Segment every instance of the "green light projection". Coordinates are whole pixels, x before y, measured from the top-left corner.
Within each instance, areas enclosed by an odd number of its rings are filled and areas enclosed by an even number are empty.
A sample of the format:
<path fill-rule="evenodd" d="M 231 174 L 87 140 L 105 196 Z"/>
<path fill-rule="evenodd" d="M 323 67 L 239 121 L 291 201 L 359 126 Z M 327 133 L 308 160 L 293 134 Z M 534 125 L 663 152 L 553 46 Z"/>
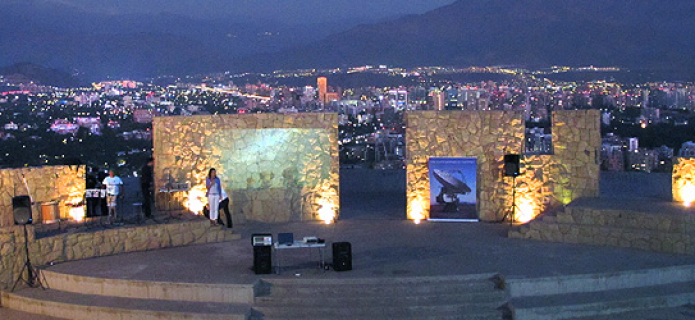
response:
<path fill-rule="evenodd" d="M 330 177 L 330 166 L 331 158 L 327 130 L 323 129 L 272 128 L 270 129 L 225 129 L 215 138 L 211 142 L 211 148 L 220 150 L 219 169 L 227 191 L 249 189 L 286 189 L 317 186 Z"/>

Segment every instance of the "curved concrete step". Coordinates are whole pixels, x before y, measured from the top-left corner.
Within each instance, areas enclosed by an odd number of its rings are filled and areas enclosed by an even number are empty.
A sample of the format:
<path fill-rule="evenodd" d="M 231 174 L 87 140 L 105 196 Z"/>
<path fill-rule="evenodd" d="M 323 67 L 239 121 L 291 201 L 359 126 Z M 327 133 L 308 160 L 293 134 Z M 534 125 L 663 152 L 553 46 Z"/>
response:
<path fill-rule="evenodd" d="M 285 296 L 314 298 L 318 296 L 369 297 L 410 296 L 457 294 L 464 295 L 471 293 L 495 291 L 496 283 L 492 280 L 493 274 L 487 274 L 483 276 L 477 275 L 473 277 L 424 277 L 381 279 L 319 279 L 306 281 L 283 279 L 279 280 L 275 279 L 263 280 L 257 287 L 257 296 L 266 296 L 281 297 Z"/>
<path fill-rule="evenodd" d="M 301 297 L 314 297 L 320 295 L 364 296 L 392 296 L 400 294 L 404 294 L 412 296 L 419 295 L 452 294 L 463 294 L 488 291 L 494 290 L 495 285 L 492 281 L 484 283 L 462 284 L 457 283 L 445 284 L 419 284 L 411 286 L 403 285 L 396 285 L 392 286 L 388 285 L 379 286 L 359 285 L 330 285 L 326 286 L 308 285 L 286 286 L 271 286 L 260 290 L 267 293 L 260 296 L 270 295 L 278 297 L 282 296 Z"/>
<path fill-rule="evenodd" d="M 498 304 L 481 304 L 476 306 L 470 305 L 456 305 L 440 304 L 438 305 L 416 306 L 371 306 L 367 305 L 363 306 L 347 306 L 342 308 L 328 307 L 320 307 L 288 306 L 280 308 L 253 307 L 253 317 L 261 319 L 271 318 L 294 319 L 398 319 L 413 318 L 417 319 L 426 318 L 435 318 L 439 319 L 449 317 L 456 317 L 459 319 L 489 319 L 502 320 L 502 311 L 497 310 Z"/>
<path fill-rule="evenodd" d="M 59 318 L 41 315 L 9 309 L 9 308 L 0 307 L 0 319 L 7 320 L 64 320 L 63 318 Z"/>
<path fill-rule="evenodd" d="M 463 283 L 472 282 L 472 283 L 489 281 L 499 275 L 497 273 L 484 273 L 480 274 L 445 275 L 402 277 L 382 277 L 348 278 L 321 278 L 317 279 L 303 278 L 264 278 L 263 281 L 267 283 L 280 286 L 283 285 L 354 285 L 358 284 L 367 285 L 409 285 L 425 283 L 453 283 L 451 282 Z"/>
<path fill-rule="evenodd" d="M 364 295 L 356 296 L 334 295 L 321 295 L 297 297 L 296 296 L 278 297 L 269 296 L 257 297 L 253 306 L 260 307 L 278 307 L 293 306 L 316 307 L 333 307 L 338 308 L 352 306 L 391 306 L 398 305 L 407 306 L 430 305 L 446 304 L 471 305 L 492 305 L 496 307 L 500 306 L 505 300 L 505 293 L 501 290 L 489 292 L 476 292 L 464 294 L 442 294 L 412 295 L 374 296 Z"/>
<path fill-rule="evenodd" d="M 674 284 L 586 293 L 582 293 L 516 298 L 509 301 L 509 306 L 512 311 L 515 320 L 538 319 L 564 319 L 625 313 L 634 311 L 676 307 L 695 303 L 695 282 Z"/>
<path fill-rule="evenodd" d="M 695 319 L 695 306 L 691 305 L 686 306 L 654 309 L 648 310 L 643 310 L 607 315 L 592 316 L 588 317 L 572 318 L 572 320 L 623 320 L 627 319 L 632 320 L 690 320 Z"/>
<path fill-rule="evenodd" d="M 253 318 L 262 319 L 497 319 L 502 319 L 503 311 L 501 307 L 505 302 L 505 291 L 496 288 L 496 281 L 491 280 L 496 274 L 450 276 L 361 279 L 266 279 L 258 287 L 259 296 L 255 298 Z"/>
<path fill-rule="evenodd" d="M 506 290 L 510 298 L 550 295 L 603 291 L 664 285 L 695 281 L 695 265 L 678 266 L 624 271 L 620 272 L 585 274 L 535 278 L 511 278 L 505 279 Z"/>
<path fill-rule="evenodd" d="M 177 320 L 204 319 L 246 319 L 250 314 L 251 310 L 249 305 L 217 303 L 169 301 L 87 295 L 54 290 L 26 289 L 13 293 L 2 292 L 2 302 L 3 307 L 25 312 L 54 317 L 79 320 L 90 320 L 94 319 L 109 320 L 173 319 Z"/>
<path fill-rule="evenodd" d="M 425 315 L 418 315 L 414 316 L 404 315 L 398 315 L 398 317 L 392 318 L 385 318 L 387 319 L 410 320 L 496 320 L 507 319 L 497 314 L 469 314 L 463 315 L 433 315 L 429 316 Z M 361 318 L 357 317 L 312 317 L 311 320 L 338 320 L 342 319 L 347 320 L 371 320 L 378 319 L 370 316 Z M 278 320 L 301 319 L 305 318 L 298 318 L 278 317 L 258 315 L 254 316 L 253 315 L 249 318 L 252 320 Z"/>
<path fill-rule="evenodd" d="M 254 295 L 254 282 L 238 284 L 182 283 L 119 279 L 107 279 L 60 273 L 49 270 L 41 270 L 42 274 L 45 278 L 47 284 L 51 289 L 75 293 L 131 298 L 199 302 L 244 303 L 252 303 Z"/>

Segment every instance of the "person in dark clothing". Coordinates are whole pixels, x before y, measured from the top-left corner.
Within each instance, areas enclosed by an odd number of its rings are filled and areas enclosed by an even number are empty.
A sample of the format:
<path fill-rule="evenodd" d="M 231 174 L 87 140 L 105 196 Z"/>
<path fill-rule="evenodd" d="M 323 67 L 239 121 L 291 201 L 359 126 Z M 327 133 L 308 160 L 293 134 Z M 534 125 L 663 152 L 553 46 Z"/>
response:
<path fill-rule="evenodd" d="M 152 199 L 154 187 L 153 168 L 154 162 L 154 158 L 151 157 L 147 159 L 146 164 L 142 167 L 140 181 L 143 198 L 143 203 L 144 213 L 146 218 L 151 218 L 152 216 L 151 208 L 152 204 Z"/>
<path fill-rule="evenodd" d="M 223 223 L 220 215 L 217 219 L 217 223 L 221 225 L 225 225 L 228 229 L 233 227 L 232 217 L 229 208 L 229 204 L 230 200 L 224 189 L 221 189 L 222 196 L 221 197 L 222 199 L 219 204 L 219 209 L 222 209 L 226 217 L 226 223 Z M 210 215 L 209 204 L 206 204 L 203 210 L 204 216 L 209 219 Z"/>
<path fill-rule="evenodd" d="M 107 171 L 103 170 L 99 170 L 97 174 L 97 183 L 98 181 L 97 187 L 101 189 L 105 189 L 105 187 L 102 183 L 107 176 L 108 176 Z M 108 209 L 107 204 L 106 197 L 102 197 L 100 200 L 101 214 L 103 216 L 108 216 Z"/>
<path fill-rule="evenodd" d="M 97 178 L 97 171 L 99 170 L 90 166 L 86 175 L 86 188 L 88 192 L 86 193 L 87 213 L 87 217 L 92 217 L 99 216 L 101 211 L 99 210 L 101 200 L 98 193 L 90 192 L 88 191 L 97 189 L 100 183 Z"/>

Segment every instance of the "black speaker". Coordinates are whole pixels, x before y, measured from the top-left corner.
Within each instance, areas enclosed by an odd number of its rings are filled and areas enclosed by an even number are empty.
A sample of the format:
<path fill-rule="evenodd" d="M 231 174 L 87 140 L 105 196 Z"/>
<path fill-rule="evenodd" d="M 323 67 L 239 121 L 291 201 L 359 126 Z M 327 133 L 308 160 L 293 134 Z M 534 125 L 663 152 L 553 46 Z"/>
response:
<path fill-rule="evenodd" d="M 347 271 L 352 270 L 352 259 L 351 244 L 348 242 L 336 242 L 332 244 L 333 258 L 333 267 L 335 271 Z"/>
<path fill-rule="evenodd" d="M 520 173 L 520 155 L 512 154 L 507 154 L 509 155 L 504 155 L 504 172 L 505 176 L 518 176 Z"/>
<path fill-rule="evenodd" d="M 272 246 L 253 246 L 254 254 L 254 262 L 253 269 L 256 274 L 272 274 Z"/>
<path fill-rule="evenodd" d="M 32 222 L 31 200 L 29 196 L 17 196 L 12 198 L 13 211 L 14 219 L 16 225 L 20 225 L 31 224 Z"/>

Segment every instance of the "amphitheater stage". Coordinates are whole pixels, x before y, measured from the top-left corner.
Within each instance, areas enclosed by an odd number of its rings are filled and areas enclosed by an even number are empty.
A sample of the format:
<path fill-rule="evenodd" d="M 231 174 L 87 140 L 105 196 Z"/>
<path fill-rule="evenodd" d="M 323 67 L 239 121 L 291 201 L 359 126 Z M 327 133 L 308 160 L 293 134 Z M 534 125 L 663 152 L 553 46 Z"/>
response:
<path fill-rule="evenodd" d="M 360 204 L 352 207 L 353 213 L 331 225 L 315 222 L 297 222 L 278 224 L 249 223 L 235 226 L 234 233 L 242 236 L 237 240 L 124 254 L 55 264 L 44 269 L 50 290 L 24 289 L 14 294 L 3 293 L 2 304 L 17 311 L 0 307 L 0 317 L 43 320 L 45 315 L 77 319 L 265 319 L 587 319 L 595 320 L 632 319 L 692 319 L 695 312 L 695 255 L 662 252 L 668 241 L 690 241 L 692 209 L 666 201 L 668 176 L 619 175 L 611 177 L 609 189 L 602 186 L 602 197 L 578 200 L 557 213 L 545 216 L 524 227 L 485 223 L 448 223 L 424 222 L 418 225 L 390 214 L 363 216 Z M 283 251 L 283 273 L 258 275 L 252 273 L 253 253 L 250 238 L 253 233 L 271 233 L 275 236 L 282 232 L 293 232 L 296 240 L 313 235 L 327 240 L 326 261 L 331 262 L 330 243 L 347 241 L 352 244 L 352 271 L 340 272 L 317 269 L 318 254 L 303 250 Z M 658 241 L 658 246 L 645 245 L 641 236 Z M 661 183 L 640 184 L 646 177 L 653 181 L 655 176 Z M 639 197 L 628 187 L 641 186 Z M 42 316 L 30 316 L 22 311 L 38 313 Z M 687 242 L 684 253 L 695 244 Z M 507 237 L 513 233 L 527 238 Z M 633 242 L 620 242 L 621 236 Z M 616 239 L 604 235 L 618 235 Z"/>
<path fill-rule="evenodd" d="M 240 240 L 222 243 L 192 246 L 126 254 L 64 263 L 49 267 L 50 271 L 102 278 L 209 283 L 248 283 L 260 278 L 295 278 L 298 273 L 303 278 L 335 278 L 394 277 L 500 273 L 508 277 L 537 277 L 622 271 L 695 264 L 695 256 L 667 254 L 611 247 L 529 241 L 506 238 L 507 226 L 487 223 L 468 224 L 423 222 L 420 226 L 405 220 L 350 220 L 328 225 L 312 222 L 275 225 L 251 224 L 241 227 L 235 227 L 234 231 L 242 235 Z M 253 257 L 250 235 L 257 232 L 266 233 L 293 232 L 296 238 L 315 236 L 326 239 L 329 245 L 325 253 L 330 261 L 330 242 L 351 241 L 353 258 L 353 270 L 349 272 L 320 271 L 308 262 L 308 253 L 302 251 L 283 254 L 284 273 L 279 274 L 256 276 L 252 271 Z"/>

